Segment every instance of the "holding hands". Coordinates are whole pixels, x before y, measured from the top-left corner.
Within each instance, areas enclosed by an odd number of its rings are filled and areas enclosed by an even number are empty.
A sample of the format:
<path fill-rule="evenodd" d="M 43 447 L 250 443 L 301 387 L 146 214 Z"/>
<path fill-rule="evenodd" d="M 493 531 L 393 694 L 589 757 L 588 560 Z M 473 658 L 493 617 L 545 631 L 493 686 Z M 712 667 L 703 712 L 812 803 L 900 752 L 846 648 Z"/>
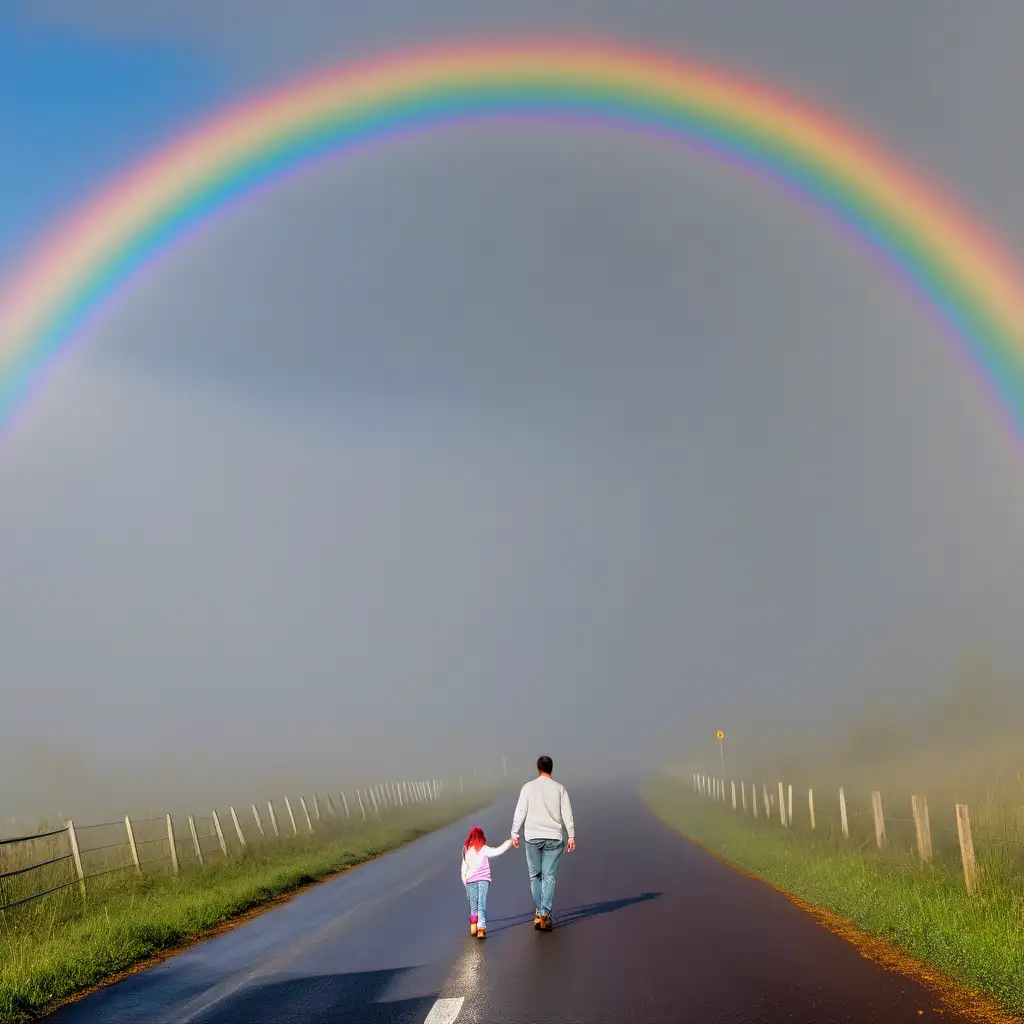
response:
<path fill-rule="evenodd" d="M 576 845 L 575 838 L 569 838 L 567 842 L 567 846 L 566 848 L 568 853 L 572 853 L 575 849 Z M 514 848 L 518 849 L 520 845 L 520 838 L 515 836 L 510 838 Z"/>

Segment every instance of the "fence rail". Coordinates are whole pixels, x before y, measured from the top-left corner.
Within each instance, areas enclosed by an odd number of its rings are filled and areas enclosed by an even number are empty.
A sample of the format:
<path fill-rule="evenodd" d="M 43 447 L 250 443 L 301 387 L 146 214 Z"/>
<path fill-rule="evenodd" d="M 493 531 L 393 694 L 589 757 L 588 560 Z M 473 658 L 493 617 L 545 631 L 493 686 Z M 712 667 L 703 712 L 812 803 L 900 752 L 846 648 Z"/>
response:
<path fill-rule="evenodd" d="M 967 891 L 972 895 L 977 891 L 983 869 L 977 860 L 975 836 L 978 832 L 981 843 L 1024 853 L 1024 808 L 1016 808 L 1017 819 L 1013 827 L 1017 835 L 1011 836 L 1009 821 L 991 821 L 991 814 L 980 814 L 973 824 L 968 804 L 954 802 L 948 807 L 938 808 L 938 823 L 933 823 L 926 794 L 912 794 L 909 800 L 875 790 L 855 802 L 841 785 L 835 793 L 806 789 L 806 800 L 799 791 L 795 812 L 793 784 L 750 782 L 692 773 L 692 789 L 697 796 L 758 820 L 763 815 L 765 827 L 775 826 L 791 834 L 797 828 L 863 849 L 871 846 L 880 851 L 912 850 L 923 865 L 933 865 L 937 856 L 958 857 Z"/>
<path fill-rule="evenodd" d="M 341 836 L 346 828 L 378 820 L 398 810 L 433 803 L 471 789 L 460 776 L 456 781 L 433 779 L 391 781 L 349 790 L 314 793 L 309 802 L 300 794 L 295 804 L 287 794 L 283 799 L 286 815 L 282 822 L 273 799 L 265 801 L 266 819 L 255 802 L 238 810 L 230 805 L 225 815 L 216 809 L 200 816 L 187 815 L 182 821 L 172 815 L 79 825 L 70 820 L 60 827 L 13 837 L 0 837 L 0 913 L 77 888 L 80 902 L 104 897 L 95 887 L 101 879 L 131 871 L 139 877 L 161 871 L 177 875 L 187 870 L 198 870 L 217 860 L 242 855 L 250 849 Z"/>

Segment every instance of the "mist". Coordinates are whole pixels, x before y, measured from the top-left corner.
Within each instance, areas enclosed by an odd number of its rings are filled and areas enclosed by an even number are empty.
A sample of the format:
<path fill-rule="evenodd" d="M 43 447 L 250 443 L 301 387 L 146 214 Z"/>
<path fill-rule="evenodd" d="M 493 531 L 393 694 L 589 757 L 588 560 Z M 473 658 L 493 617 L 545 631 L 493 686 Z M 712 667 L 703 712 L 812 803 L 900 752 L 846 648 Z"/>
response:
<path fill-rule="evenodd" d="M 567 783 L 717 757 L 717 728 L 752 772 L 784 766 L 829 778 L 924 751 L 982 748 L 1020 720 L 1024 541 L 1020 451 L 956 355 L 903 293 L 833 231 L 770 189 L 687 151 L 604 133 L 521 126 L 444 130 L 331 162 L 223 218 L 153 267 L 82 338 L 0 444 L 0 612 L 6 740 L 0 755 L 0 819 L 157 811 L 355 785 L 377 779 L 508 772 L 511 787 L 547 752 Z M 764 5 L 423 5 L 357 15 L 334 5 L 296 4 L 282 29 L 276 6 L 247 5 L 246 31 L 233 31 L 231 3 L 43 3 L 18 8 L 34 32 L 76 34 L 100 51 L 157 43 L 210 68 L 226 102 L 341 57 L 482 31 L 600 33 L 738 65 L 853 117 L 925 168 L 1024 252 L 1024 218 L 1009 169 L 1020 165 L 1024 136 L 1008 105 L 1024 84 L 1024 70 L 1006 47 L 1024 31 L 1024 11 L 1012 5 L 935 3 L 922 13 Z M 3 173 L 27 190 L 34 172 L 28 160 Z M 970 664 L 989 665 L 983 702 Z M 968 731 L 954 694 L 978 716 Z"/>

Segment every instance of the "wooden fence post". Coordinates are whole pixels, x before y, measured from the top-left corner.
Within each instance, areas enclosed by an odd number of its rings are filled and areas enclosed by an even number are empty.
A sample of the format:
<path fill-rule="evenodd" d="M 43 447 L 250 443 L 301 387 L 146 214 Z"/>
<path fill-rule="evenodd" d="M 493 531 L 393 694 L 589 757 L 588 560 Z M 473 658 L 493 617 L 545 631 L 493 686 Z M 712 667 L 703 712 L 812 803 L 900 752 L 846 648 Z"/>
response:
<path fill-rule="evenodd" d="M 322 818 L 319 804 L 317 795 L 314 791 L 313 798 L 315 815 L 318 822 L 322 821 Z"/>
<path fill-rule="evenodd" d="M 752 782 L 751 789 L 751 800 L 754 820 L 758 818 L 758 797 L 755 784 Z"/>
<path fill-rule="evenodd" d="M 956 804 L 957 826 L 967 891 L 969 895 L 973 895 L 977 887 L 977 868 L 974 851 L 968 807 L 964 804 Z"/>
<path fill-rule="evenodd" d="M 339 794 L 341 798 L 345 814 L 346 820 L 350 820 L 351 816 L 348 803 L 347 798 L 344 791 L 340 791 Z"/>
<path fill-rule="evenodd" d="M 133 861 L 138 875 L 142 876 L 141 866 L 132 826 L 130 821 L 130 817 L 126 814 L 125 821 L 126 831 Z"/>
<path fill-rule="evenodd" d="M 816 825 L 813 794 L 813 789 L 810 787 L 808 793 L 809 807 L 810 825 L 812 830 L 816 830 Z"/>
<path fill-rule="evenodd" d="M 224 857 L 228 857 L 228 851 L 219 816 L 215 808 L 212 812 L 212 816 L 219 844 Z"/>
<path fill-rule="evenodd" d="M 229 809 L 236 832 L 239 840 L 240 846 L 244 849 L 246 846 L 246 841 L 240 825 L 238 817 L 232 805 Z"/>
<path fill-rule="evenodd" d="M 195 852 L 199 865 L 203 866 L 204 862 L 193 815 L 189 813 L 188 818 L 190 831 L 192 838 Z"/>
<path fill-rule="evenodd" d="M 300 796 L 300 802 L 306 821 L 310 836 L 313 834 L 313 828 L 308 809 L 304 797 Z"/>
<path fill-rule="evenodd" d="M 788 784 L 788 791 L 787 816 L 787 823 L 791 828 L 793 819 L 793 789 L 792 784 Z"/>
<path fill-rule="evenodd" d="M 265 833 L 261 818 L 255 803 L 251 805 L 258 831 L 261 837 L 265 839 Z"/>
<path fill-rule="evenodd" d="M 735 812 L 737 808 L 737 801 L 735 781 L 733 779 L 731 782 L 731 798 L 732 808 Z"/>
<path fill-rule="evenodd" d="M 86 884 L 79 846 L 76 833 L 74 828 L 73 821 L 69 820 L 66 827 L 81 895 L 84 903 L 86 899 Z"/>
<path fill-rule="evenodd" d="M 289 798 L 285 796 L 286 809 L 287 809 L 293 830 L 293 835 L 297 837 L 298 832 Z"/>
<path fill-rule="evenodd" d="M 745 787 L 745 782 L 741 780 L 741 795 L 742 809 L 745 814 L 747 810 L 746 794 Z"/>
<path fill-rule="evenodd" d="M 363 822 L 367 821 L 366 820 L 366 810 L 359 790 L 356 790 L 356 795 L 362 815 Z"/>
<path fill-rule="evenodd" d="M 330 794 L 325 792 L 325 796 L 328 806 L 328 810 L 332 817 L 337 818 L 338 816 Z"/>
<path fill-rule="evenodd" d="M 845 840 L 849 838 L 849 830 L 847 810 L 843 786 L 839 786 L 839 798 L 842 834 Z"/>
<path fill-rule="evenodd" d="M 912 809 L 919 855 L 923 862 L 931 864 L 933 859 L 929 815 L 926 795 L 913 795 L 912 800 Z"/>
<path fill-rule="evenodd" d="M 268 800 L 268 810 L 271 823 L 275 835 L 278 839 L 280 835 L 277 818 L 272 800 Z"/>
<path fill-rule="evenodd" d="M 783 784 L 780 780 L 778 784 L 779 802 L 779 815 L 780 823 L 783 827 L 787 826 L 786 810 L 784 796 L 784 789 Z"/>
<path fill-rule="evenodd" d="M 179 865 L 172 819 L 169 813 L 166 816 L 166 825 L 173 875 L 179 874 Z"/>
<path fill-rule="evenodd" d="M 770 820 L 771 816 L 771 805 L 770 803 L 766 784 L 762 784 L 763 795 L 766 820 Z"/>
<path fill-rule="evenodd" d="M 872 791 L 872 804 L 874 823 L 876 838 L 876 842 L 879 849 L 883 848 L 886 843 L 886 837 L 881 795 L 880 791 Z"/>

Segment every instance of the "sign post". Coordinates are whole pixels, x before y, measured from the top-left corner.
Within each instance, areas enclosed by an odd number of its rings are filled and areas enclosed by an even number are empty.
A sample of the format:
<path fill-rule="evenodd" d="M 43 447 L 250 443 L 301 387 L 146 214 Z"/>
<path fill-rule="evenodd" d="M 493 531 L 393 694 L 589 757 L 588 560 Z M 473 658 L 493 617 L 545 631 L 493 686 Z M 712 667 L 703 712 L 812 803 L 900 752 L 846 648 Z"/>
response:
<path fill-rule="evenodd" d="M 722 775 L 723 780 L 725 776 L 724 765 L 724 732 L 720 729 L 717 733 L 717 738 L 719 742 L 720 752 L 720 759 Z"/>

